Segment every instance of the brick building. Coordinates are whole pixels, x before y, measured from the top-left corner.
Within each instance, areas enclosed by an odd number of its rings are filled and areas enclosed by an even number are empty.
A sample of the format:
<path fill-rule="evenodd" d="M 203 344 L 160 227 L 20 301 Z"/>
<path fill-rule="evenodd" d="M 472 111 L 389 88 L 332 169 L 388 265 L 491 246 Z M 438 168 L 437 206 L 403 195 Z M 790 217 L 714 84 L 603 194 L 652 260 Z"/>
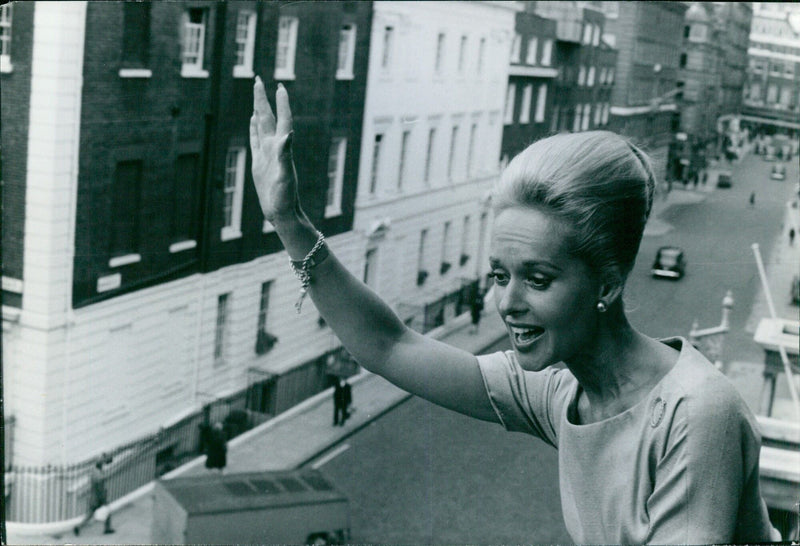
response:
<path fill-rule="evenodd" d="M 686 2 L 608 2 L 598 2 L 606 17 L 604 40 L 618 50 L 611 102 L 609 127 L 614 131 L 630 137 L 647 151 L 652 159 L 657 176 L 661 179 L 666 175 L 668 147 L 678 126 L 678 106 L 675 98 L 684 25 L 684 15 L 688 7 Z"/>
<path fill-rule="evenodd" d="M 298 287 L 272 227 L 263 220 L 249 175 L 248 132 L 254 74 L 260 74 L 271 91 L 281 81 L 291 93 L 298 146 L 296 157 L 305 207 L 347 265 L 354 266 L 352 227 L 359 159 L 372 7 L 371 2 L 283 3 L 197 1 L 157 3 L 13 3 L 0 11 L 3 169 L 3 367 L 6 423 L 13 423 L 13 442 L 6 446 L 6 465 L 64 464 L 83 460 L 167 427 L 223 397 L 234 397 L 247 410 L 267 417 L 328 386 L 325 355 L 339 347 L 329 330 L 319 324 L 311 303 L 300 316 L 290 312 Z"/>
<path fill-rule="evenodd" d="M 800 112 L 800 10 L 795 3 L 754 3 L 752 27 L 749 38 L 748 61 L 743 98 L 744 103 L 742 119 L 744 124 L 761 133 L 785 133 L 796 136 L 800 130 L 798 119 Z"/>

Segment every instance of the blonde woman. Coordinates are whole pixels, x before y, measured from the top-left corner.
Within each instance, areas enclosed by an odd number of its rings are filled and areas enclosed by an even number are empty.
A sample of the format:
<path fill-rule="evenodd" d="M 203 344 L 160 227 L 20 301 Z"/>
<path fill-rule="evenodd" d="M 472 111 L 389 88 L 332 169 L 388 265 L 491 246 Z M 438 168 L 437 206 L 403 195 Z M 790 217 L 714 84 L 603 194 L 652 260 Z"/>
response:
<path fill-rule="evenodd" d="M 758 461 L 760 440 L 751 413 L 728 380 L 683 338 L 655 340 L 635 330 L 626 318 L 621 296 L 636 256 L 653 197 L 654 177 L 646 155 L 612 132 L 556 135 L 533 144 L 510 162 L 493 194 L 494 220 L 490 257 L 496 307 L 506 326 L 514 350 L 477 357 L 410 330 L 378 296 L 348 272 L 328 248 L 301 208 L 292 156 L 292 121 L 287 91 L 280 85 L 276 94 L 277 120 L 270 109 L 262 82 L 256 78 L 250 133 L 254 182 L 265 218 L 273 224 L 291 259 L 293 269 L 327 323 L 334 329 L 348 351 L 366 368 L 406 390 L 452 410 L 536 436 L 558 449 L 562 507 L 567 529 L 575 542 L 610 544 L 652 543 L 694 544 L 768 541 L 777 538 L 759 491 Z"/>

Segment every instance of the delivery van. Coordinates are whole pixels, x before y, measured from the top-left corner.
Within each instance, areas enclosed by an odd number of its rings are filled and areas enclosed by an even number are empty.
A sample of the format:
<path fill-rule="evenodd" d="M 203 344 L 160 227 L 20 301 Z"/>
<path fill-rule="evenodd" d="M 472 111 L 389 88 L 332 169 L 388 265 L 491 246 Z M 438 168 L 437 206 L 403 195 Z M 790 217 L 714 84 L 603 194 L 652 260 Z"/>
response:
<path fill-rule="evenodd" d="M 348 499 L 318 470 L 302 470 L 230 474 L 212 474 L 157 481 L 154 490 L 152 544 L 340 544 L 349 541 L 350 535 Z"/>

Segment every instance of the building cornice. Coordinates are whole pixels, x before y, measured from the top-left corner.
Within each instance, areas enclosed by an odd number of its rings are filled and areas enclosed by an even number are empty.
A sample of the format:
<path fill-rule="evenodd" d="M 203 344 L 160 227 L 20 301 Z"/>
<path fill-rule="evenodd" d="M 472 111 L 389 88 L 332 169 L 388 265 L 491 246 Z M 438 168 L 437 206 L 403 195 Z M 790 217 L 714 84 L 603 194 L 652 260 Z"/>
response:
<path fill-rule="evenodd" d="M 550 67 L 529 66 L 517 65 L 511 65 L 509 68 L 509 76 L 527 76 L 531 77 L 554 78 L 558 76 L 558 69 Z"/>
<path fill-rule="evenodd" d="M 656 108 L 651 105 L 635 106 L 610 106 L 610 112 L 612 115 L 623 116 L 628 116 L 637 115 L 655 112 L 662 112 L 677 111 L 677 106 L 674 102 L 669 104 L 663 104 Z"/>
<path fill-rule="evenodd" d="M 800 62 L 800 55 L 795 55 L 783 53 L 776 52 L 766 49 L 750 47 L 748 50 L 748 55 L 755 57 L 764 57 L 781 60 L 795 62 Z"/>

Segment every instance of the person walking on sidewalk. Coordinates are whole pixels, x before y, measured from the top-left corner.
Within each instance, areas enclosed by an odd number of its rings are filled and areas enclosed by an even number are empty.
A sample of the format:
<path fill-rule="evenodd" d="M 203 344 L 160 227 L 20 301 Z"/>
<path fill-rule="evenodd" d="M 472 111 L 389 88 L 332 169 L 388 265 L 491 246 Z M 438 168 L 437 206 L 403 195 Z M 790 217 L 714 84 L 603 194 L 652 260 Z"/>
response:
<path fill-rule="evenodd" d="M 483 299 L 479 291 L 477 289 L 470 303 L 471 328 L 470 331 L 471 334 L 477 334 L 482 314 L 484 308 Z"/>
<path fill-rule="evenodd" d="M 205 467 L 214 472 L 223 473 L 227 462 L 227 439 L 224 427 L 221 422 L 215 422 L 209 432 L 206 445 L 206 456 Z"/>
<path fill-rule="evenodd" d="M 347 413 L 346 390 L 343 382 L 341 378 L 337 378 L 334 388 L 333 396 L 334 408 L 334 413 L 333 426 L 343 426 L 347 417 Z"/>
<path fill-rule="evenodd" d="M 755 200 L 756 196 L 755 192 L 751 192 L 750 196 L 749 197 L 749 206 L 750 208 L 754 208 L 755 206 Z"/>
<path fill-rule="evenodd" d="M 409 329 L 380 297 L 356 277 L 336 258 L 302 208 L 293 156 L 292 118 L 287 90 L 280 84 L 276 94 L 277 119 L 270 108 L 262 81 L 256 77 L 250 132 L 253 180 L 263 215 L 274 227 L 289 256 L 301 288 L 296 311 L 300 312 L 306 294 L 362 367 L 427 400 L 475 418 L 534 435 L 558 450 L 562 508 L 567 529 L 575 543 L 632 544 L 636 543 L 685 544 L 764 542 L 780 537 L 771 524 L 759 488 L 759 436 L 753 414 L 731 383 L 684 338 L 653 339 L 637 331 L 628 321 L 622 298 L 626 278 L 632 270 L 653 200 L 655 178 L 649 159 L 639 148 L 613 132 L 595 131 L 555 135 L 535 142 L 514 158 L 505 168 L 492 193 L 493 225 L 489 256 L 495 306 L 505 324 L 513 350 L 477 356 Z"/>
<path fill-rule="evenodd" d="M 793 246 L 793 242 L 795 237 L 795 229 L 792 227 L 791 227 L 788 234 L 789 238 L 789 245 L 792 246 Z"/>
<path fill-rule="evenodd" d="M 344 410 L 343 423 L 350 417 L 351 413 L 351 408 L 353 399 L 352 396 L 352 387 L 346 379 L 343 386 L 343 396 Z"/>
<path fill-rule="evenodd" d="M 107 505 L 106 475 L 103 468 L 104 464 L 111 461 L 104 453 L 95 463 L 90 472 L 90 497 L 89 508 L 82 521 L 74 527 L 73 531 L 76 536 L 80 534 L 82 528 L 84 527 L 94 518 L 96 513 L 99 517 L 101 508 L 105 512 L 104 523 L 104 534 L 110 534 L 116 532 L 111 526 L 111 515 Z"/>

